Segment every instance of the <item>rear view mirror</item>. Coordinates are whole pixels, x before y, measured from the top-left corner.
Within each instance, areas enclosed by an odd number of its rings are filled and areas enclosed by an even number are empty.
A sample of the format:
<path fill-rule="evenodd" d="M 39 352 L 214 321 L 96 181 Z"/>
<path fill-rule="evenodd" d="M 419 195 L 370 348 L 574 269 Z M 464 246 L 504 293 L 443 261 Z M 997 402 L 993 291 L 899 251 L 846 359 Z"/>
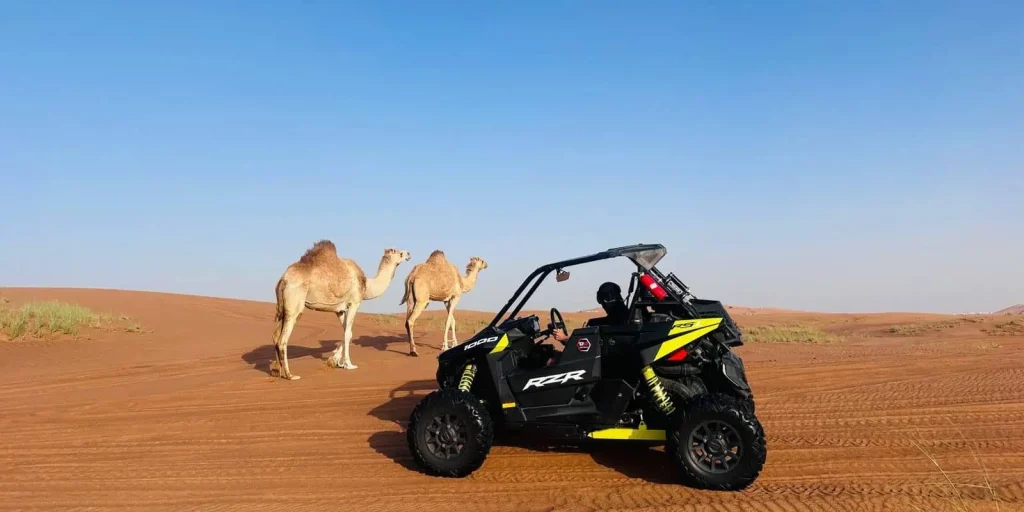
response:
<path fill-rule="evenodd" d="M 570 276 L 570 273 L 566 271 L 562 270 L 558 270 L 556 276 L 556 281 L 558 282 L 562 282 L 568 280 Z"/>

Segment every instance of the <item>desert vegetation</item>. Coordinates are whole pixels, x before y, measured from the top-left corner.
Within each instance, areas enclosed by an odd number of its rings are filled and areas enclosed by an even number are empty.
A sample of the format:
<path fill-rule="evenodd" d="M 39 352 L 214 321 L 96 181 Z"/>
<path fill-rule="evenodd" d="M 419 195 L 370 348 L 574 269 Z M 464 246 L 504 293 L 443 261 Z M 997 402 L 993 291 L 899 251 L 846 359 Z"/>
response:
<path fill-rule="evenodd" d="M 926 458 L 942 477 L 941 481 L 929 483 L 941 490 L 949 508 L 958 512 L 979 512 L 983 510 L 990 510 L 999 511 L 1001 499 L 991 482 L 987 468 L 972 445 L 961 429 L 947 417 L 946 421 L 957 433 L 960 439 L 944 444 L 956 444 L 967 448 L 977 468 L 976 474 L 969 483 L 955 481 L 951 473 L 944 468 L 934 450 L 927 447 L 937 443 L 927 441 L 920 431 L 916 430 L 912 435 L 900 434 Z M 967 491 L 980 491 L 981 496 L 971 496 Z M 912 505 L 917 510 L 925 510 L 919 507 Z M 979 480 L 982 484 L 972 483 Z"/>
<path fill-rule="evenodd" d="M 56 335 L 69 335 L 77 338 L 83 328 L 103 329 L 139 333 L 143 331 L 141 324 L 126 315 L 117 315 L 109 313 L 97 313 L 83 306 L 56 301 L 29 302 L 14 308 L 8 300 L 0 298 L 0 331 L 7 340 L 14 340 L 30 337 L 38 338 Z"/>
<path fill-rule="evenodd" d="M 817 327 L 807 324 L 788 324 L 780 325 L 768 324 L 770 325 L 753 326 L 742 328 L 745 340 L 754 343 L 833 343 L 841 341 L 842 337 L 825 331 Z"/>
<path fill-rule="evenodd" d="M 492 321 L 493 315 L 489 313 L 467 312 L 466 316 L 459 320 L 458 328 L 464 341 L 484 328 Z M 446 321 L 446 313 L 438 311 L 432 311 L 420 316 L 416 324 L 420 330 L 429 332 L 444 328 Z M 382 314 L 367 314 L 375 326 L 388 329 L 404 327 L 403 319 L 399 314 Z M 564 318 L 567 330 L 571 333 L 575 329 L 582 327 L 587 318 L 578 315 L 568 314 Z M 537 313 L 541 318 L 542 327 L 546 328 L 548 320 L 545 313 Z"/>
<path fill-rule="evenodd" d="M 990 335 L 999 336 L 1015 336 L 1024 335 L 1024 318 L 1019 318 L 1004 322 L 998 323 L 991 327 L 982 330 Z"/>
<path fill-rule="evenodd" d="M 893 325 L 888 330 L 888 334 L 899 336 L 917 336 L 939 332 L 945 330 L 956 328 L 966 324 L 975 324 L 984 322 L 984 317 L 974 317 L 962 316 L 960 317 L 930 322 L 910 323 Z"/>

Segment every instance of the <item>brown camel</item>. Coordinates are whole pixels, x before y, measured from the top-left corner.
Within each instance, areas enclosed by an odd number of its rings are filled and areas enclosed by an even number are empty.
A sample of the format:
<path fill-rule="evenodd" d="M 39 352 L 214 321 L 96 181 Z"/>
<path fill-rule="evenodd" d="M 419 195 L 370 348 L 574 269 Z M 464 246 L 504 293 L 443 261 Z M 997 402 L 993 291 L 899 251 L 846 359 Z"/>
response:
<path fill-rule="evenodd" d="M 287 357 L 287 345 L 296 321 L 305 309 L 336 313 L 344 329 L 344 342 L 339 342 L 330 360 L 331 365 L 337 368 L 356 369 L 350 358 L 349 346 L 352 335 L 352 327 L 355 316 L 362 301 L 377 298 L 388 288 L 399 264 L 410 259 L 409 252 L 395 249 L 385 250 L 375 277 L 369 279 L 355 262 L 338 256 L 335 245 L 330 240 L 321 240 L 312 246 L 299 260 L 288 267 L 276 285 L 277 312 L 276 317 L 277 324 L 273 336 L 276 347 L 276 355 L 280 376 L 290 380 L 301 378 L 290 372 Z"/>
<path fill-rule="evenodd" d="M 457 344 L 455 329 L 454 310 L 462 294 L 473 289 L 480 271 L 487 268 L 487 263 L 479 257 L 472 257 L 463 276 L 455 265 L 447 261 L 443 252 L 435 249 L 425 262 L 414 266 L 405 282 L 405 294 L 400 304 L 407 304 L 407 315 L 406 326 L 410 347 L 410 355 L 418 357 L 413 330 L 415 322 L 431 301 L 440 301 L 444 303 L 447 310 L 444 339 L 442 351 L 447 350 L 449 339 L 448 334 L 450 328 L 452 347 Z"/>

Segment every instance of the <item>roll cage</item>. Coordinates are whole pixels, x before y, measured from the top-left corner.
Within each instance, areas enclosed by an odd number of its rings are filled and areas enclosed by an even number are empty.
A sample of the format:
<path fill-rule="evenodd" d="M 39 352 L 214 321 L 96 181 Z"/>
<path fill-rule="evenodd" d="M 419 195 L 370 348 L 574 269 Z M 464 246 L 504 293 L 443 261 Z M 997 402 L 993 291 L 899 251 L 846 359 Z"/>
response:
<path fill-rule="evenodd" d="M 687 300 L 692 297 L 687 286 L 672 273 L 665 275 L 656 268 L 656 264 L 668 253 L 662 244 L 637 244 L 613 248 L 590 255 L 548 264 L 539 267 L 530 274 L 509 300 L 496 315 L 487 327 L 495 327 L 515 318 L 547 276 L 553 271 L 559 271 L 570 267 L 618 257 L 626 257 L 636 265 L 637 271 L 633 274 L 627 294 L 627 300 L 633 300 L 629 305 L 631 318 L 636 308 L 646 304 L 639 292 L 631 297 L 638 276 L 642 273 L 650 275 L 669 295 L 659 304 L 674 303 L 681 305 L 694 319 L 700 316 Z M 504 318 L 514 304 L 516 304 L 506 318 Z"/>

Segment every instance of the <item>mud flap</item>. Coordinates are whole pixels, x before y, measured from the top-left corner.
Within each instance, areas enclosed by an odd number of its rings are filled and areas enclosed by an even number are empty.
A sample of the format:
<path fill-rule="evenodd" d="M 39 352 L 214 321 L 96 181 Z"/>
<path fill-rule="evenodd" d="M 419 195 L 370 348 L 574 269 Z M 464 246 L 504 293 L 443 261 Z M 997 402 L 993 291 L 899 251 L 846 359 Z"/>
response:
<path fill-rule="evenodd" d="M 726 379 L 733 385 L 740 394 L 747 398 L 751 395 L 751 390 L 747 381 L 742 360 L 730 351 L 723 355 L 722 359 L 721 370 Z"/>

